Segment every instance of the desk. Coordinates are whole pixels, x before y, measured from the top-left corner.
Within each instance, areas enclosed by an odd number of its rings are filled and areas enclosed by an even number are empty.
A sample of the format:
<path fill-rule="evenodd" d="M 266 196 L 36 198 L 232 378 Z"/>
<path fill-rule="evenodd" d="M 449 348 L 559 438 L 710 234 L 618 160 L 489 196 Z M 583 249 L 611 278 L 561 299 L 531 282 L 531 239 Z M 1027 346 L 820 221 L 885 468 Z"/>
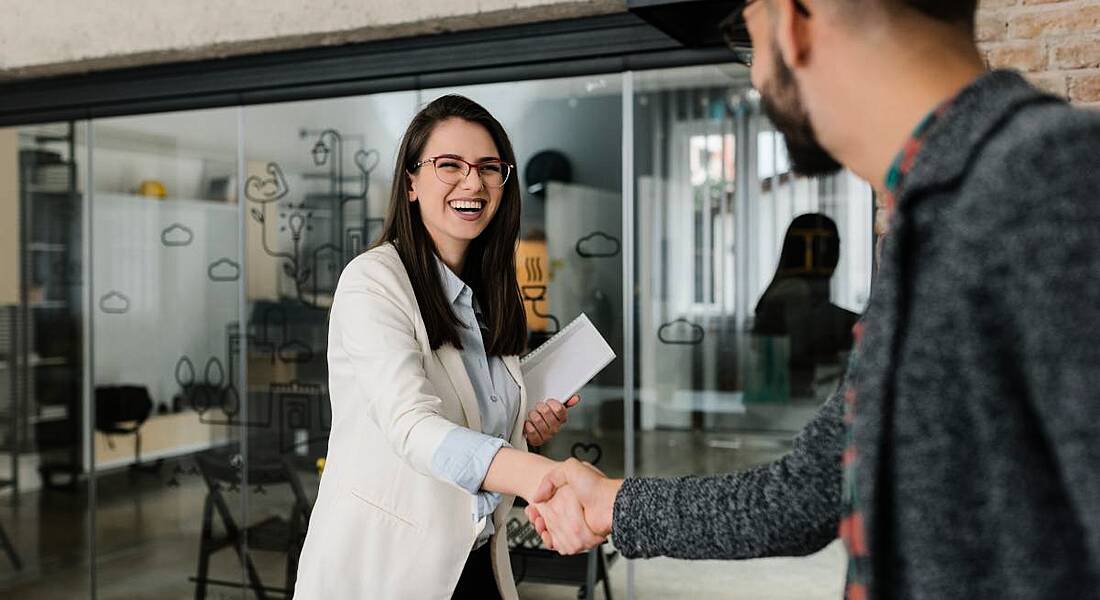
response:
<path fill-rule="evenodd" d="M 142 461 L 146 462 L 161 458 L 185 455 L 230 443 L 230 426 L 201 424 L 198 414 L 192 411 L 185 411 L 180 413 L 151 415 L 141 428 L 142 444 Z M 97 471 L 132 464 L 135 457 L 135 435 L 108 435 L 96 431 L 95 436 L 95 465 Z"/>

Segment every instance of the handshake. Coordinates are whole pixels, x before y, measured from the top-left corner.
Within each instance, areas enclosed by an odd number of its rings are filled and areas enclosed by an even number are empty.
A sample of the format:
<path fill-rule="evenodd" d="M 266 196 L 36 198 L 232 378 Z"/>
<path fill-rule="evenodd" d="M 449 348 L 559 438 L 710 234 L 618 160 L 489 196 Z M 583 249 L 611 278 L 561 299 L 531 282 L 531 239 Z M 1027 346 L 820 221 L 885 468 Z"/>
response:
<path fill-rule="evenodd" d="M 557 463 L 541 482 L 525 510 L 530 521 L 541 537 L 545 546 L 564 555 L 586 551 L 603 543 L 611 532 L 614 502 L 623 480 L 610 480 L 600 471 L 588 463 L 571 458 L 563 462 Z"/>

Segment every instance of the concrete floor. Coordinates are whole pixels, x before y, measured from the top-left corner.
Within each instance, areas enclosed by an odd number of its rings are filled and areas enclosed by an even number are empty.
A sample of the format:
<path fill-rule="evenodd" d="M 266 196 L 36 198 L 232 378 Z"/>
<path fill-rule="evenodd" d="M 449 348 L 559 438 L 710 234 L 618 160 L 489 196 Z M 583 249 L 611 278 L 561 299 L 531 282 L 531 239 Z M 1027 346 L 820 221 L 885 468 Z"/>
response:
<path fill-rule="evenodd" d="M 118 472 L 99 477 L 95 536 L 96 566 L 94 573 L 97 599 L 192 598 L 201 522 L 201 509 L 207 488 L 195 473 L 176 473 L 175 464 L 166 464 L 159 476 Z M 68 600 L 88 597 L 89 582 L 87 492 L 36 491 L 23 494 L 16 506 L 7 498 L 0 499 L 0 520 L 27 564 L 18 573 L 0 556 L 0 597 L 24 600 Z M 833 599 L 841 598 L 846 557 L 837 542 L 811 557 L 736 561 L 687 561 L 660 559 L 634 561 L 636 599 L 717 597 L 776 600 Z M 668 475 L 740 469 L 778 457 L 786 447 L 782 436 L 657 431 L 640 436 L 638 448 L 640 471 L 647 475 Z M 286 511 L 290 495 L 275 488 L 248 495 L 251 513 L 258 518 Z M 520 583 L 520 597 L 532 600 L 571 599 L 578 597 L 574 587 Z M 255 551 L 256 565 L 266 586 L 281 587 L 284 555 Z M 241 581 L 240 566 L 230 549 L 216 554 L 210 578 Z M 602 465 L 610 474 L 621 471 L 621 436 L 606 435 L 599 440 L 608 459 Z M 618 561 L 611 569 L 612 590 L 616 598 L 626 598 L 627 561 Z M 211 587 L 208 598 L 218 600 L 244 597 L 238 589 Z M 565 455 L 573 441 L 567 433 L 547 452 L 556 458 Z M 305 473 L 305 488 L 316 489 L 316 479 Z M 239 504 L 240 494 L 228 493 L 227 501 Z"/>

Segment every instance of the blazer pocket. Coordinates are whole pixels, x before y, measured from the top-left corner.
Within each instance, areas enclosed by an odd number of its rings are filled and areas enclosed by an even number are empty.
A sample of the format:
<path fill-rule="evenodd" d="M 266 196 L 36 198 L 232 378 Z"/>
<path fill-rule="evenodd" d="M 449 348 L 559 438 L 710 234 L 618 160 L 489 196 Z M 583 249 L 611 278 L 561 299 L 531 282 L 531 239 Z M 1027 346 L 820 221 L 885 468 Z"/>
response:
<path fill-rule="evenodd" d="M 417 531 L 423 531 L 418 522 L 407 516 L 397 513 L 395 510 L 385 507 L 357 488 L 350 488 L 350 494 L 356 499 L 363 503 L 367 508 L 375 510 L 391 520 L 401 525 L 412 528 Z"/>

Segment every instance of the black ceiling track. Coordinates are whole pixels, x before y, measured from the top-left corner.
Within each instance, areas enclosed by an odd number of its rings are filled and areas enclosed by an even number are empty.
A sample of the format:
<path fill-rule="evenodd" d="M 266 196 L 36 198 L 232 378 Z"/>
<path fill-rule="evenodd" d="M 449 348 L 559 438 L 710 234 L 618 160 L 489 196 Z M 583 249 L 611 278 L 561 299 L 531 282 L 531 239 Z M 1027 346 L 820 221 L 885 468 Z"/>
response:
<path fill-rule="evenodd" d="M 733 56 L 722 46 L 687 47 L 633 13 L 441 34 L 420 37 L 113 70 L 85 74 L 0 82 L 0 126 L 5 126 L 144 113 L 332 97 L 414 89 L 580 75 L 677 66 L 729 62 Z"/>
<path fill-rule="evenodd" d="M 717 26 L 735 10 L 739 10 L 745 4 L 745 0 L 627 0 L 627 9 L 634 13 L 686 46 L 692 48 L 714 47 L 724 45 L 725 39 Z M 747 45 L 748 41 L 746 33 L 740 42 Z"/>

